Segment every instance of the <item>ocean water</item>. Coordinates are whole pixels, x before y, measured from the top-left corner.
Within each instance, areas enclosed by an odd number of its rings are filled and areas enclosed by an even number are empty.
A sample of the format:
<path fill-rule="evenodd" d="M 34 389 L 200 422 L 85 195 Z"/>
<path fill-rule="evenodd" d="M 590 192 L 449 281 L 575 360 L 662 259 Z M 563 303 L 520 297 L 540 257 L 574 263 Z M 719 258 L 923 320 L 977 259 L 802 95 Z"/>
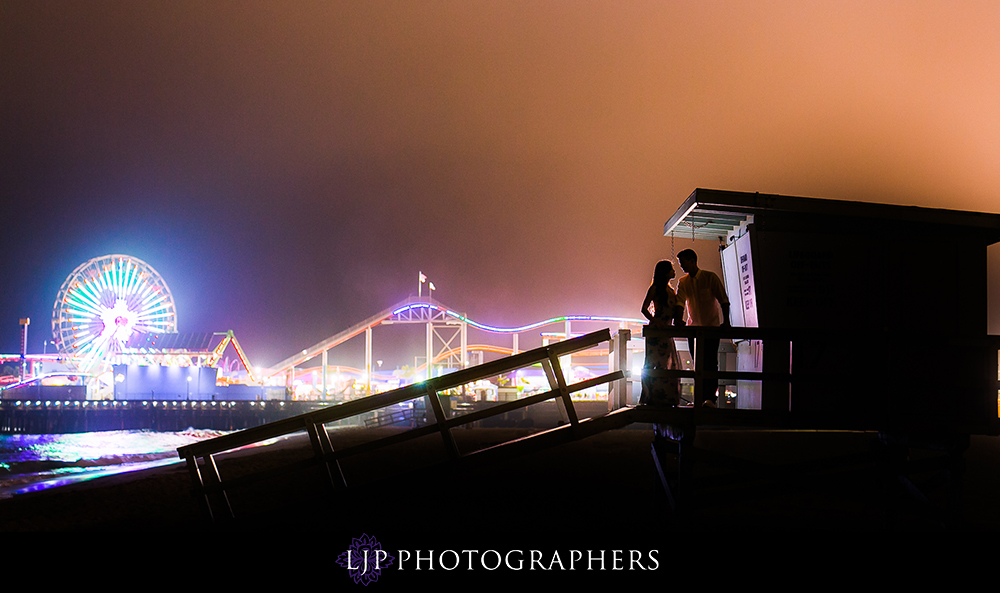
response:
<path fill-rule="evenodd" d="M 0 498 L 7 498 L 28 492 L 36 491 L 104 476 L 182 462 L 177 456 L 178 447 L 229 433 L 225 431 L 189 429 L 181 432 L 158 432 L 146 430 L 129 430 L 85 433 L 36 435 L 28 434 L 0 435 Z"/>

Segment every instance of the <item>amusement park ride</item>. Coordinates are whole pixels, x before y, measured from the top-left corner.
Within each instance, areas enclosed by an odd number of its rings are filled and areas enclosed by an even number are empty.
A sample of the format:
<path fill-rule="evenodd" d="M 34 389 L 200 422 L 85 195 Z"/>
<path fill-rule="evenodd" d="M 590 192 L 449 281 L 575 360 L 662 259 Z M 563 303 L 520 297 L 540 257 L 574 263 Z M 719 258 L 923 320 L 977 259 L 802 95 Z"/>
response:
<path fill-rule="evenodd" d="M 171 291 L 159 273 L 144 261 L 132 256 L 116 254 L 94 258 L 78 266 L 62 284 L 54 305 L 52 319 L 54 353 L 28 354 L 26 348 L 29 319 L 22 319 L 22 346 L 20 354 L 0 355 L 0 362 L 17 362 L 21 368 L 17 380 L 0 387 L 3 399 L 29 398 L 48 399 L 42 393 L 47 387 L 76 385 L 74 399 L 135 399 L 152 395 L 185 400 L 208 399 L 269 399 L 277 396 L 273 388 L 264 393 L 264 386 L 281 386 L 281 396 L 326 400 L 332 393 L 343 393 L 343 376 L 348 375 L 355 394 L 369 394 L 470 366 L 470 354 L 492 352 L 507 355 L 520 353 L 518 334 L 560 324 L 564 332 L 543 333 L 543 344 L 573 337 L 572 322 L 598 323 L 606 327 L 632 328 L 637 334 L 640 319 L 593 316 L 562 316 L 519 327 L 504 328 L 479 323 L 427 296 L 412 297 L 286 359 L 269 369 L 254 369 L 232 331 L 211 333 L 177 333 L 177 311 Z M 425 324 L 426 346 L 422 363 L 404 377 L 386 381 L 373 367 L 372 330 L 379 325 Z M 361 334 L 365 333 L 365 361 L 363 369 L 329 365 L 329 350 Z M 512 337 L 510 347 L 468 343 L 468 327 Z M 176 372 L 166 384 L 168 373 L 150 373 L 149 368 L 188 368 L 178 381 Z M 231 343 L 236 354 L 232 366 L 221 358 Z M 319 365 L 304 366 L 317 355 Z M 65 398 L 65 388 L 52 398 Z M 232 385 L 245 387 L 235 391 L 227 388 Z M 335 386 L 331 372 L 341 384 Z M 212 369 L 210 377 L 201 371 Z"/>
<path fill-rule="evenodd" d="M 330 393 L 326 379 L 330 374 L 328 355 L 329 350 L 361 334 L 365 333 L 365 367 L 359 374 L 363 390 L 368 393 L 380 391 L 373 384 L 372 378 L 376 376 L 373 366 L 372 329 L 382 325 L 424 325 L 426 329 L 424 363 L 414 369 L 407 383 L 424 380 L 470 366 L 470 354 L 488 352 L 511 355 L 520 353 L 519 334 L 551 326 L 562 326 L 563 331 L 542 333 L 543 345 L 576 336 L 572 326 L 574 322 L 606 327 L 629 328 L 636 334 L 643 320 L 631 318 L 600 316 L 561 316 L 518 327 L 498 327 L 477 322 L 429 297 L 412 297 L 361 322 L 278 363 L 269 372 L 271 378 L 283 378 L 291 389 L 299 377 L 307 377 L 315 372 L 321 379 L 321 384 L 315 386 L 318 393 Z M 467 331 L 470 327 L 487 333 L 511 336 L 511 348 L 482 344 L 469 344 Z M 593 350 L 576 356 L 607 356 L 607 351 Z M 321 357 L 319 366 L 302 368 L 317 356 Z M 607 366 L 606 357 L 598 366 Z M 392 388 L 401 386 L 393 383 Z"/>
<path fill-rule="evenodd" d="M 17 388 L 32 385 L 64 385 L 79 383 L 85 384 L 87 399 L 106 399 L 113 394 L 116 377 L 115 368 L 122 365 L 198 367 L 215 367 L 227 347 L 232 344 L 251 382 L 255 380 L 252 369 L 232 331 L 219 333 L 177 333 L 177 315 L 172 293 L 160 274 L 147 263 L 135 257 L 117 254 L 94 258 L 78 266 L 62 284 L 53 308 L 52 323 L 54 354 L 29 355 L 26 351 L 26 335 L 30 319 L 22 319 L 22 350 L 19 355 L 0 355 L 2 362 L 17 360 L 21 365 L 18 381 L 4 387 L 16 394 Z M 58 371 L 41 372 L 35 365 L 46 364 L 64 368 Z"/>

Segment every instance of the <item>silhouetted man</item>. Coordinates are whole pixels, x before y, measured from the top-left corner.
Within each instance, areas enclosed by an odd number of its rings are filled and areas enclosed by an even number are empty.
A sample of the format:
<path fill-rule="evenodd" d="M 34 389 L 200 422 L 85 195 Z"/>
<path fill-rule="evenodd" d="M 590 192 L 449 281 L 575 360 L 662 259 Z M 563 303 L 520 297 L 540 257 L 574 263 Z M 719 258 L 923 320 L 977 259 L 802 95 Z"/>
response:
<path fill-rule="evenodd" d="M 678 302 L 686 305 L 691 326 L 721 326 L 726 327 L 730 326 L 729 313 L 730 303 L 721 280 L 712 272 L 699 269 L 697 265 L 697 255 L 693 250 L 687 249 L 680 252 L 677 256 L 680 266 L 687 274 L 679 280 L 677 294 Z M 718 371 L 718 359 L 719 339 L 700 339 L 698 343 L 698 356 L 706 356 L 705 370 Z M 716 407 L 718 382 L 703 382 L 703 398 L 705 406 Z M 690 338 L 688 343 L 693 359 L 695 355 L 694 339 Z"/>

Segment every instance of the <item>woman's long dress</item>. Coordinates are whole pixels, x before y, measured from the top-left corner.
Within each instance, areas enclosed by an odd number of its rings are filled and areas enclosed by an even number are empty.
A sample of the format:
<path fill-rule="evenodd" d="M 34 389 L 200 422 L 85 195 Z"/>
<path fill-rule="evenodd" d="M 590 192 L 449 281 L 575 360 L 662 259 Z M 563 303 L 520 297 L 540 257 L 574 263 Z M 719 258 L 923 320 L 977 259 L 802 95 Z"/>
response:
<path fill-rule="evenodd" d="M 680 398 L 680 377 L 648 377 L 645 370 L 680 370 L 681 366 L 679 357 L 672 338 L 645 337 L 645 357 L 640 404 L 671 406 L 679 405 Z M 652 329 L 667 328 L 671 327 L 671 314 L 676 304 L 676 294 L 668 288 L 666 302 L 654 302 L 655 314 L 649 326 Z"/>

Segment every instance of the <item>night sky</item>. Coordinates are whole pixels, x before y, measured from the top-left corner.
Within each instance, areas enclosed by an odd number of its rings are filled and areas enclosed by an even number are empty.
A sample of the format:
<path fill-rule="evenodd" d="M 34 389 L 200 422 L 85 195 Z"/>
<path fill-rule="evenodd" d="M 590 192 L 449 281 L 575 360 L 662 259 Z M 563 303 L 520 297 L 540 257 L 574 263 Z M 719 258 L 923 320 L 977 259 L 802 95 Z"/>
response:
<path fill-rule="evenodd" d="M 18 350 L 18 317 L 31 316 L 29 349 L 39 352 L 50 335 L 52 306 L 61 283 L 76 266 L 93 257 L 120 252 L 142 258 L 164 276 L 176 299 L 180 331 L 235 331 L 255 364 L 272 364 L 414 294 L 421 269 L 436 285 L 436 298 L 484 323 L 516 326 L 563 314 L 636 316 L 655 261 L 672 253 L 661 226 L 695 187 L 1000 212 L 1000 3 L 989 1 L 812 2 L 526 1 L 111 1 L 61 2 L 0 0 L 0 247 L 0 352 Z M 718 268 L 712 243 L 698 241 L 707 268 Z M 929 291 L 947 282 L 947 270 L 928 270 Z M 991 276 L 1000 279 L 1000 251 L 992 247 Z M 1000 310 L 992 308 L 990 331 L 1000 334 Z M 693 245 L 678 237 L 676 251 Z"/>

